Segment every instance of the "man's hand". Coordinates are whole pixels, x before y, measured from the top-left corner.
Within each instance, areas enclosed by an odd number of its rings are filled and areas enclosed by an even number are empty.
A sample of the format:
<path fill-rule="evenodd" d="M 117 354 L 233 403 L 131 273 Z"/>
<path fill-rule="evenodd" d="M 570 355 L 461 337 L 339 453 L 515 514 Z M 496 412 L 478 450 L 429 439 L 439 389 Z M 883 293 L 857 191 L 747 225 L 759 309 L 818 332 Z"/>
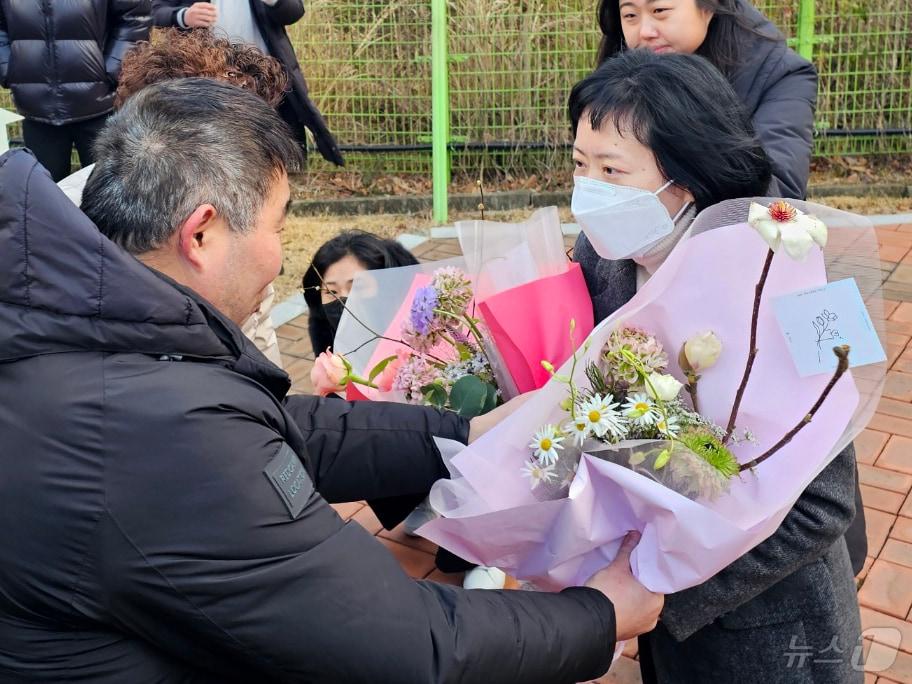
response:
<path fill-rule="evenodd" d="M 655 627 L 664 604 L 664 596 L 651 592 L 641 585 L 631 572 L 630 563 L 630 555 L 640 538 L 639 532 L 630 532 L 623 541 L 617 556 L 611 564 L 591 577 L 585 586 L 599 590 L 611 600 L 615 608 L 616 636 L 618 641 L 626 640 L 651 630 Z"/>
<path fill-rule="evenodd" d="M 215 24 L 217 17 L 217 7 L 208 2 L 196 2 L 188 8 L 184 15 L 183 20 L 186 25 L 190 28 L 204 28 L 209 27 Z"/>
<path fill-rule="evenodd" d="M 469 445 L 496 425 L 514 412 L 533 396 L 535 392 L 529 392 L 524 394 L 517 396 L 491 411 L 483 415 L 471 419 L 468 440 Z"/>

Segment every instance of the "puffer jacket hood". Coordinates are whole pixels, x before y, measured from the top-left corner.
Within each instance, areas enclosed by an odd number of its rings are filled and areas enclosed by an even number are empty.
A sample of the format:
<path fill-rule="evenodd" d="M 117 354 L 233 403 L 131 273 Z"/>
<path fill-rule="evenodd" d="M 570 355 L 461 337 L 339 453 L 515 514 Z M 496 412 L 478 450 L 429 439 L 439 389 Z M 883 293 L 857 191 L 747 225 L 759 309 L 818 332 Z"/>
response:
<path fill-rule="evenodd" d="M 85 215 L 63 194 L 29 151 L 13 150 L 0 157 L 0 191 L 5 199 L 0 205 L 0 253 L 0 362 L 53 353 L 86 351 L 121 352 L 200 358 L 227 365 L 265 385 L 280 399 L 289 387 L 288 375 L 266 360 L 232 323 L 200 296 L 146 266 L 108 240 Z"/>
<path fill-rule="evenodd" d="M 31 120 L 58 125 L 76 122 L 105 114 L 113 109 L 114 94 L 123 56 L 138 41 L 148 39 L 151 26 L 151 0 L 0 0 L 0 84 L 11 89 L 15 105 L 21 114 Z"/>

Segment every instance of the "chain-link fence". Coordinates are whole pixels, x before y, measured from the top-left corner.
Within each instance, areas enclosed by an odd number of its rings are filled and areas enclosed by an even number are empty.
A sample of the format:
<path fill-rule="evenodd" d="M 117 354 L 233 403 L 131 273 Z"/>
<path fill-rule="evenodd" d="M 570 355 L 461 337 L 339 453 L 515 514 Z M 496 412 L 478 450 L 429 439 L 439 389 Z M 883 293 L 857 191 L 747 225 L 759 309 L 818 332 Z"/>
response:
<path fill-rule="evenodd" d="M 514 175 L 544 174 L 568 168 L 566 98 L 571 85 L 593 68 L 599 35 L 594 0 L 448 0 L 450 135 L 453 171 L 474 175 L 487 168 Z M 311 0 L 306 16 L 291 32 L 315 98 L 341 143 L 348 149 L 349 167 L 367 172 L 430 173 L 431 107 L 430 2 L 415 0 L 363 5 L 331 0 Z M 816 0 L 810 40 L 821 77 L 817 116 L 817 156 L 912 151 L 912 2 L 908 0 Z M 797 43 L 799 0 L 763 0 L 759 5 L 793 43 Z"/>
<path fill-rule="evenodd" d="M 566 98 L 571 86 L 593 67 L 599 35 L 595 14 L 596 0 L 451 0 L 447 2 L 451 169 L 476 176 L 482 168 L 514 176 L 561 174 L 568 168 Z M 427 0 L 352 2 L 345 0 L 308 0 L 305 18 L 289 30 L 314 98 L 346 153 L 349 169 L 369 174 L 405 173 L 431 175 L 431 3 Z M 758 5 L 794 43 L 798 32 L 799 3 L 813 6 L 815 14 L 809 38 L 821 76 L 817 117 L 817 156 L 912 151 L 912 0 L 762 0 Z M 314 161 L 312 171 L 331 169 L 329 165 Z M 8 93 L 0 93 L 0 106 L 9 106 Z"/>

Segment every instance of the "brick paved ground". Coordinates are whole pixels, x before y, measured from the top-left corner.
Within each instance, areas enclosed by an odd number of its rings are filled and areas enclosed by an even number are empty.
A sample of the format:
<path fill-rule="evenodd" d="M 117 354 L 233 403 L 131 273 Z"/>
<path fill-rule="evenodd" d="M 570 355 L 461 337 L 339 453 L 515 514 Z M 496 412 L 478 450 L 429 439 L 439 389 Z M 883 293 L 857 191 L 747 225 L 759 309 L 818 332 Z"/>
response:
<path fill-rule="evenodd" d="M 865 684 L 912 683 L 912 495 L 912 314 L 912 223 L 877 228 L 884 270 L 888 325 L 887 339 L 890 368 L 883 397 L 872 421 L 855 442 L 868 530 L 869 559 L 859 578 L 859 595 L 863 627 L 895 627 L 903 635 L 900 649 L 892 666 L 881 672 L 866 674 Z M 361 502 L 334 506 L 341 516 L 364 526 L 392 551 L 410 576 L 460 584 L 461 576 L 446 575 L 435 569 L 433 560 L 434 546 L 425 540 L 407 537 L 399 528 L 389 532 L 383 530 L 370 509 Z M 302 316 L 277 329 L 283 362 L 293 381 L 292 392 L 311 392 L 309 374 L 314 358 L 308 339 L 306 316 Z M 635 644 L 628 644 L 625 654 L 597 684 L 635 684 L 640 682 Z M 437 260 L 459 255 L 458 244 L 453 240 L 435 240 L 424 243 L 413 251 L 421 260 Z M 868 648 L 883 651 L 885 644 L 872 640 Z"/>

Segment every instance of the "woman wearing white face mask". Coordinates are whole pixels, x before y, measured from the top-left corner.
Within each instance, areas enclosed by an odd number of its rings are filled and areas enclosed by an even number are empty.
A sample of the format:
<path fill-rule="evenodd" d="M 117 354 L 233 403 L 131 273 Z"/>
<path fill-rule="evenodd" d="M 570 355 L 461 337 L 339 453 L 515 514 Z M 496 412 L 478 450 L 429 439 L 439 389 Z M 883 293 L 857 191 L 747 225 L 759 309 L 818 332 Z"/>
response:
<path fill-rule="evenodd" d="M 575 247 L 575 260 L 581 264 L 599 322 L 627 302 L 667 257 L 686 232 L 698 211 L 727 199 L 765 195 L 771 168 L 731 87 L 707 61 L 692 55 L 661 55 L 637 49 L 610 60 L 574 87 L 568 103 L 574 133 L 575 185 L 572 208 L 583 231 Z M 679 684 L 796 682 L 861 683 L 862 675 L 853 668 L 852 657 L 860 632 L 860 619 L 851 564 L 844 534 L 855 516 L 855 459 L 850 445 L 808 487 L 770 538 L 700 586 L 667 596 L 660 622 L 640 643 L 640 662 L 644 681 Z M 805 661 L 797 668 L 785 655 L 797 649 L 816 654 L 829 648 L 828 656 Z M 831 655 L 833 642 L 841 652 Z"/>
<path fill-rule="evenodd" d="M 814 66 L 787 47 L 785 39 L 775 26 L 746 0 L 599 0 L 598 20 L 603 35 L 598 54 L 599 64 L 627 49 L 647 49 L 659 53 L 697 54 L 709 60 L 728 80 L 750 117 L 758 138 L 773 165 L 773 182 L 769 194 L 802 199 L 806 194 L 813 137 L 818 78 Z"/>
<path fill-rule="evenodd" d="M 659 56 L 640 50 L 627 52 L 606 63 L 574 87 L 569 98 L 569 112 L 575 136 L 573 152 L 575 186 L 571 208 L 584 233 L 577 244 L 575 260 L 580 262 L 594 303 L 596 323 L 606 317 L 633 296 L 637 287 L 662 263 L 689 226 L 698 211 L 727 199 L 765 195 L 771 167 L 732 91 L 722 77 L 703 59 L 678 55 Z"/>

